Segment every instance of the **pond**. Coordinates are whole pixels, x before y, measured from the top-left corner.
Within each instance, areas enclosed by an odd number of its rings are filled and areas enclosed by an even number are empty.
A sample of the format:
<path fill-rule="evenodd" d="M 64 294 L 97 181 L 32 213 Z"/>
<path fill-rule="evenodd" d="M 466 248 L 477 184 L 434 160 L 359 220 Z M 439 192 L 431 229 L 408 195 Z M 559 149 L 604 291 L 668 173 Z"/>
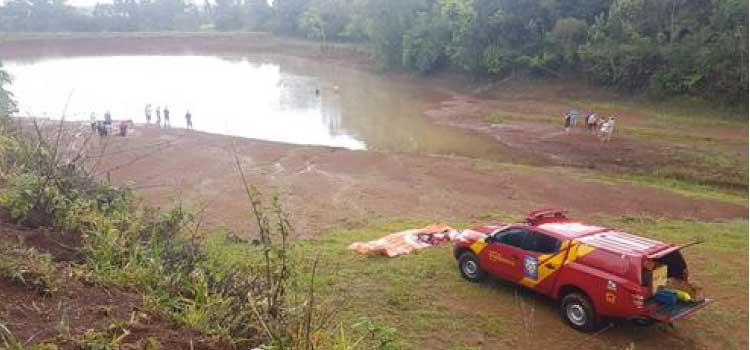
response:
<path fill-rule="evenodd" d="M 501 158 L 500 146 L 491 139 L 433 123 L 423 115 L 427 100 L 435 100 L 435 90 L 428 85 L 393 81 L 369 72 L 296 58 L 229 56 L 114 56 L 44 57 L 32 59 L 6 60 L 4 64 L 14 80 L 11 90 L 19 102 L 20 115 L 59 119 L 64 113 L 66 120 L 88 121 L 92 113 L 100 121 L 107 110 L 115 120 L 132 120 L 137 123 L 146 123 L 145 106 L 169 108 L 172 128 L 185 128 L 185 112 L 190 111 L 195 129 L 208 132 L 296 144 L 321 145 L 363 150 L 456 155 L 480 158 Z"/>

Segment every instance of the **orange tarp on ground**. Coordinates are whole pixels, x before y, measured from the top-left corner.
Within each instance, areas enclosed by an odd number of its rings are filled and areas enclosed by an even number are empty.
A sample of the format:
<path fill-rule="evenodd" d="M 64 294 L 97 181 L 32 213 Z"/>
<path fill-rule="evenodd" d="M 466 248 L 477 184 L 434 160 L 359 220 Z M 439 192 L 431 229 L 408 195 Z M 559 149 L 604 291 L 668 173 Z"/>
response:
<path fill-rule="evenodd" d="M 396 256 L 409 254 L 422 249 L 451 241 L 457 237 L 458 232 L 450 226 L 439 224 L 433 224 L 422 228 L 406 230 L 388 235 L 380 239 L 368 242 L 356 242 L 351 244 L 348 249 L 353 250 L 361 255 L 376 254 L 392 257 Z"/>

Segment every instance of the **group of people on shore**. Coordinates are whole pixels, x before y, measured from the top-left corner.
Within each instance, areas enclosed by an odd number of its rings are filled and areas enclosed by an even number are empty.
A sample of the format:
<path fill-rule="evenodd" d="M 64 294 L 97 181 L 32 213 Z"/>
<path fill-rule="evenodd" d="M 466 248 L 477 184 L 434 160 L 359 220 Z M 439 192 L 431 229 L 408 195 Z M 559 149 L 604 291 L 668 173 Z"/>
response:
<path fill-rule="evenodd" d="M 614 131 L 615 123 L 615 117 L 611 116 L 608 118 L 599 118 L 595 112 L 591 111 L 582 119 L 588 133 L 596 134 L 602 142 L 609 142 Z M 576 127 L 578 118 L 582 116 L 579 110 L 571 110 L 564 115 L 563 120 L 564 126 L 566 133 L 569 133 L 571 129 Z"/>
<path fill-rule="evenodd" d="M 113 122 L 112 115 L 108 109 L 104 114 L 104 120 L 97 120 L 96 115 L 93 111 L 90 115 L 90 124 L 92 131 L 96 132 L 100 136 L 107 136 L 113 134 Z M 127 135 L 127 131 L 132 122 L 131 120 L 120 120 L 118 127 L 119 130 L 118 135 L 123 137 Z"/>
<path fill-rule="evenodd" d="M 98 120 L 95 113 L 90 113 L 90 124 L 92 131 L 96 132 L 99 136 L 107 136 L 113 134 L 113 119 L 109 109 L 104 114 L 103 120 Z M 170 128 L 170 111 L 168 107 L 157 106 L 155 110 L 156 117 L 155 124 L 161 128 Z M 126 136 L 129 126 L 133 124 L 132 120 L 120 120 L 118 127 L 119 136 Z M 145 111 L 146 123 L 150 126 L 152 119 L 152 104 L 146 104 Z M 193 129 L 192 116 L 190 112 L 186 111 L 185 117 L 187 129 Z"/>
<path fill-rule="evenodd" d="M 156 115 L 155 123 L 158 127 L 171 128 L 170 117 L 170 111 L 166 104 L 163 108 L 163 110 L 161 106 L 157 106 L 155 110 L 155 117 Z M 145 109 L 146 124 L 151 124 L 152 116 L 152 104 L 146 104 Z M 189 129 L 193 129 L 192 116 L 189 110 L 185 113 L 186 127 Z"/>

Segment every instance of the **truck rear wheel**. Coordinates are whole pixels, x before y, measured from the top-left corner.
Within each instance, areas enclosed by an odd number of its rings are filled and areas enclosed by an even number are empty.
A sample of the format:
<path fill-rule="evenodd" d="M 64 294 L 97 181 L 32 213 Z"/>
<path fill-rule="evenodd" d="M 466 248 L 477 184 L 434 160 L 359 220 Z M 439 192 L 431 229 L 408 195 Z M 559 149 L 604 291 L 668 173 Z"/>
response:
<path fill-rule="evenodd" d="M 598 318 L 591 302 L 587 296 L 578 292 L 572 292 L 563 297 L 561 304 L 561 317 L 573 328 L 582 331 L 588 332 L 596 330 L 598 323 Z"/>
<path fill-rule="evenodd" d="M 470 251 L 466 251 L 461 254 L 458 259 L 459 265 L 459 269 L 463 277 L 468 280 L 472 282 L 477 282 L 481 281 L 486 278 L 486 274 L 481 268 L 479 263 L 479 259 Z"/>

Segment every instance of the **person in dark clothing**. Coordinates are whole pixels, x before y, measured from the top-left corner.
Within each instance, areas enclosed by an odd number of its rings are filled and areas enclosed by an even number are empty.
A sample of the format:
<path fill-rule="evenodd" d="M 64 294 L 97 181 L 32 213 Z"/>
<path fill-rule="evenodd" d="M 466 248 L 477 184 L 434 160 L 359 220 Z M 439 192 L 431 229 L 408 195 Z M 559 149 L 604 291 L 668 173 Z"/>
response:
<path fill-rule="evenodd" d="M 188 110 L 185 115 L 186 122 L 188 130 L 193 128 L 192 121 L 192 116 L 190 112 Z"/>
<path fill-rule="evenodd" d="M 147 123 L 148 124 L 150 124 L 151 120 L 151 104 L 146 104 L 145 109 L 145 115 Z"/>
<path fill-rule="evenodd" d="M 110 134 L 112 129 L 112 117 L 109 111 L 106 111 L 104 117 L 104 125 L 106 129 L 107 133 L 105 134 Z"/>
<path fill-rule="evenodd" d="M 566 133 L 570 131 L 572 117 L 570 113 L 567 113 L 564 117 L 564 126 Z"/>
<path fill-rule="evenodd" d="M 96 129 L 97 124 L 96 117 L 94 112 L 93 111 L 90 115 L 90 124 L 92 132 L 94 132 L 98 129 Z"/>
<path fill-rule="evenodd" d="M 119 127 L 119 136 L 124 137 L 128 134 L 127 133 L 128 123 L 124 120 L 120 122 Z"/>
<path fill-rule="evenodd" d="M 96 129 L 99 136 L 102 137 L 107 136 L 107 130 L 103 122 L 101 121 L 97 121 L 96 124 Z"/>
<path fill-rule="evenodd" d="M 169 110 L 167 106 L 165 106 L 163 110 L 164 118 L 164 124 L 165 128 L 169 128 L 170 127 L 170 123 L 169 114 L 170 114 Z"/>

